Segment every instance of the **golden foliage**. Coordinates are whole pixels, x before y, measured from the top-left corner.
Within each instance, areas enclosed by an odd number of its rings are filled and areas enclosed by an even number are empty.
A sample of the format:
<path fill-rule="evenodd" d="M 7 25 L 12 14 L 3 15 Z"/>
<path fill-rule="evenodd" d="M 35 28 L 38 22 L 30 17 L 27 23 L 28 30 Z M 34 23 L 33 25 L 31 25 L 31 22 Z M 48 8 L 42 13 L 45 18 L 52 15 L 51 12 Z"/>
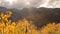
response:
<path fill-rule="evenodd" d="M 41 29 L 41 34 L 60 34 L 60 23 L 56 24 L 54 23 L 50 23 L 48 24 Z"/>
<path fill-rule="evenodd" d="M 29 21 L 24 18 L 23 20 L 19 20 L 18 22 L 13 22 L 10 20 L 7 19 L 12 15 L 12 12 L 10 11 L 9 10 L 6 14 L 2 13 L 0 13 L 0 34 L 60 34 L 60 23 L 56 24 L 54 23 L 50 23 L 45 26 L 41 28 L 39 29 L 41 30 L 37 30 L 37 27 L 33 25 L 29 22 L 27 22 Z"/>
<path fill-rule="evenodd" d="M 33 28 L 36 26 L 31 25 L 26 19 L 20 20 L 17 22 L 13 22 L 10 20 L 7 19 L 12 15 L 12 12 L 10 11 L 9 10 L 6 14 L 2 13 L 0 15 L 0 34 L 39 34 L 39 33 L 36 28 Z"/>

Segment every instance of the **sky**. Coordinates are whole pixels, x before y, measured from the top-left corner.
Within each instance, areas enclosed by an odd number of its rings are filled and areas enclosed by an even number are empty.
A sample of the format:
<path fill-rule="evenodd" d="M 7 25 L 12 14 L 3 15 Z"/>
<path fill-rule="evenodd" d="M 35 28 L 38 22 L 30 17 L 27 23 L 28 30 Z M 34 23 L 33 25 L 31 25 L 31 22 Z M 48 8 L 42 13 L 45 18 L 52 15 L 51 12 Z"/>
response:
<path fill-rule="evenodd" d="M 0 0 L 0 6 L 11 8 L 21 8 L 19 9 L 29 7 L 27 8 L 31 7 L 35 7 L 38 8 L 42 7 L 53 8 L 60 8 L 60 0 Z"/>

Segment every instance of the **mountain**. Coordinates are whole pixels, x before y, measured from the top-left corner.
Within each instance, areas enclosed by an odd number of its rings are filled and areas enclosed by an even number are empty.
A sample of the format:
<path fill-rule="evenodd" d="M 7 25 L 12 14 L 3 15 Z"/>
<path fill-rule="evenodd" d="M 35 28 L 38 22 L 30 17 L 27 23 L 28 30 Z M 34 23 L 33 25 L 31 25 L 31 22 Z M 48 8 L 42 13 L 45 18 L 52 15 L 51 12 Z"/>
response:
<path fill-rule="evenodd" d="M 30 22 L 30 21 L 34 22 L 32 24 L 36 25 L 38 27 L 42 27 L 42 26 L 47 24 L 50 23 L 54 22 L 59 23 L 60 21 L 60 8 L 43 8 L 45 7 L 37 8 L 32 8 L 34 7 L 30 8 L 23 8 L 22 10 L 14 9 L 8 9 L 4 7 L 0 7 L 0 12 L 4 12 L 5 13 L 9 10 L 13 12 L 12 16 L 9 18 L 13 21 L 16 21 L 21 20 L 25 18 L 26 19 Z"/>

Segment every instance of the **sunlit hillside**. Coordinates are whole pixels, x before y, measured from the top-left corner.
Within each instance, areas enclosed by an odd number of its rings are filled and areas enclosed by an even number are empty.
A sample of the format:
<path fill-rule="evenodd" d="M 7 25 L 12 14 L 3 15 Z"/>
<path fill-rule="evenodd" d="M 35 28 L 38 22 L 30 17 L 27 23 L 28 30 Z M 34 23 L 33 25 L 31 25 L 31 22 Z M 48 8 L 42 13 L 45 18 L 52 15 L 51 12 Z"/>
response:
<path fill-rule="evenodd" d="M 9 19 L 13 13 L 10 11 L 9 11 L 5 13 L 1 12 L 0 15 L 0 34 L 60 34 L 60 23 L 56 24 L 53 22 L 54 23 L 50 23 L 46 25 L 39 29 L 38 30 L 36 26 L 32 24 L 32 21 L 28 22 L 28 20 L 24 18 L 25 19 L 19 20 L 16 22 L 15 22 L 11 20 L 9 20 Z"/>

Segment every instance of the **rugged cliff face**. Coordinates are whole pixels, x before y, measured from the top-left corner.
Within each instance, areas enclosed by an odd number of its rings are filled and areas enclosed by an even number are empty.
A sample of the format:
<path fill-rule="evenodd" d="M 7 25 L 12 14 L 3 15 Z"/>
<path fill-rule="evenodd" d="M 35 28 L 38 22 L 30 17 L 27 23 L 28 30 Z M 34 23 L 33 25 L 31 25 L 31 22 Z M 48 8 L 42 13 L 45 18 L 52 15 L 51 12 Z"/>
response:
<path fill-rule="evenodd" d="M 39 27 L 43 27 L 42 26 L 47 24 L 50 23 L 54 22 L 59 23 L 60 21 L 60 8 L 42 8 L 44 7 L 40 8 L 25 8 L 21 10 L 15 9 L 9 9 L 2 7 L 0 7 L 0 12 L 2 12 L 6 13 L 8 11 L 12 11 L 13 13 L 11 17 L 9 19 L 13 20 L 11 21 L 16 21 L 21 20 L 25 18 L 26 19 L 30 22 L 30 21 L 34 22 L 31 24 L 34 24 Z"/>

